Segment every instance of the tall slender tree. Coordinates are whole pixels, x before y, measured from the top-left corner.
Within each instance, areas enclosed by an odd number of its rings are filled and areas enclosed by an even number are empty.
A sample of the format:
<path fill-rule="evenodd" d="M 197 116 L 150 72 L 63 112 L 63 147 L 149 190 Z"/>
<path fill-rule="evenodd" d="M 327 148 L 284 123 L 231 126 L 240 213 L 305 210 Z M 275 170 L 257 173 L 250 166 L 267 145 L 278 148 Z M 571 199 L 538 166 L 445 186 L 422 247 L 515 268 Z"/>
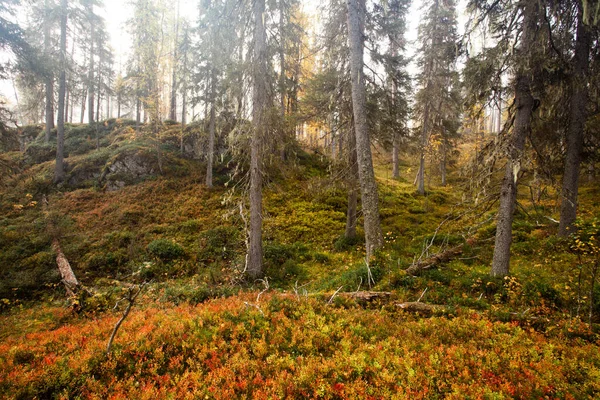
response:
<path fill-rule="evenodd" d="M 566 236 L 572 232 L 577 213 L 577 203 L 579 183 L 580 168 L 582 157 L 584 138 L 584 131 L 587 115 L 589 61 L 592 37 L 590 28 L 584 21 L 584 6 L 583 1 L 576 1 L 577 13 L 577 22 L 575 46 L 572 64 L 572 72 L 569 83 L 571 96 L 569 122 L 566 140 L 567 151 L 566 155 L 562 187 L 562 197 L 559 230 L 559 236 Z"/>
<path fill-rule="evenodd" d="M 65 175 L 63 158 L 64 156 L 65 102 L 66 76 L 66 48 L 67 26 L 68 3 L 67 0 L 61 0 L 60 11 L 60 38 L 59 61 L 59 87 L 58 98 L 57 145 L 55 169 L 54 180 L 55 183 L 63 181 Z"/>
<path fill-rule="evenodd" d="M 254 279 L 261 277 L 264 273 L 263 262 L 262 233 L 262 176 L 263 172 L 262 163 L 262 148 L 266 131 L 267 113 L 269 106 L 267 76 L 268 78 L 268 60 L 266 36 L 266 31 L 264 22 L 265 16 L 265 0 L 254 0 L 253 11 L 254 23 L 252 73 L 253 90 L 252 99 L 252 110 L 253 128 L 251 141 L 250 172 L 250 222 L 249 243 L 246 268 L 249 276 Z"/>
<path fill-rule="evenodd" d="M 510 250 L 512 239 L 512 225 L 516 203 L 518 173 L 520 169 L 526 138 L 531 128 L 533 114 L 535 103 L 532 93 L 532 79 L 533 73 L 532 56 L 540 18 L 538 1 L 532 0 L 517 5 L 523 15 L 523 26 L 518 50 L 520 61 L 516 67 L 514 82 L 515 104 L 516 110 L 512 135 L 509 141 L 508 158 L 500 193 L 500 202 L 497 219 L 497 225 L 493 258 L 491 272 L 493 276 L 503 276 L 509 274 Z"/>
<path fill-rule="evenodd" d="M 347 0 L 348 12 L 348 30 L 352 92 L 352 98 L 358 171 L 361 189 L 361 196 L 367 256 L 369 259 L 383 243 L 383 237 L 380 224 L 377 185 L 375 179 L 372 160 L 370 139 L 368 130 L 367 117 L 365 78 L 363 69 L 364 23 L 366 10 L 364 0 Z"/>

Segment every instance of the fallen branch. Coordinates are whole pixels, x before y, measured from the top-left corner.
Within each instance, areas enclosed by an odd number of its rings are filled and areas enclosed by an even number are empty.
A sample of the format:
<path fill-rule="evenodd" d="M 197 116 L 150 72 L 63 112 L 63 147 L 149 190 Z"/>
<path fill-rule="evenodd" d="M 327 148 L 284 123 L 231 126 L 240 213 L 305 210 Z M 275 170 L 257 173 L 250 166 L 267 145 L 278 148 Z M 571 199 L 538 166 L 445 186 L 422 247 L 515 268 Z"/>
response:
<path fill-rule="evenodd" d="M 392 292 L 384 292 L 362 291 L 355 291 L 357 292 L 352 292 L 340 293 L 339 295 L 344 297 L 351 298 L 361 301 L 370 302 L 376 300 L 383 299 L 387 300 L 392 296 Z"/>
<path fill-rule="evenodd" d="M 446 263 L 455 259 L 463 252 L 464 244 L 460 244 L 460 245 L 453 247 L 415 263 L 404 271 L 409 275 L 418 275 L 421 271 L 430 269 L 435 268 L 442 264 Z M 467 243 L 471 244 L 473 243 L 469 241 Z"/>

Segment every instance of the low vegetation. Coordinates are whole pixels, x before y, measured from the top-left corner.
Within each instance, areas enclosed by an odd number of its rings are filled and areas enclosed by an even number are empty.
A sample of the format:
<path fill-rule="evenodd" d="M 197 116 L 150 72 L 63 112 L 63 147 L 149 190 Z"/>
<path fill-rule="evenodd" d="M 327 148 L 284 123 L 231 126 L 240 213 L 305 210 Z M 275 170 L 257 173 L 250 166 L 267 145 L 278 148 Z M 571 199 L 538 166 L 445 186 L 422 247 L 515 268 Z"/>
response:
<path fill-rule="evenodd" d="M 299 149 L 295 160 L 271 175 L 265 189 L 264 252 L 266 279 L 248 283 L 243 274 L 246 245 L 246 212 L 237 171 L 220 166 L 214 179 L 224 183 L 208 191 L 203 184 L 204 161 L 179 156 L 178 149 L 163 145 L 164 169 L 137 176 L 116 187 L 101 179 L 103 169 L 117 156 L 148 145 L 144 141 L 126 140 L 127 125 L 117 122 L 106 132 L 110 145 L 66 158 L 71 171 L 88 168 L 90 178 L 77 185 L 52 186 L 49 162 L 25 163 L 3 180 L 0 227 L 0 397 L 22 399 L 45 398 L 485 398 L 552 398 L 579 399 L 600 397 L 600 361 L 598 327 L 600 312 L 600 285 L 591 285 L 598 270 L 598 188 L 594 182 L 583 188 L 578 235 L 558 240 L 553 186 L 547 184 L 539 202 L 524 193 L 514 222 L 512 274 L 504 278 L 489 277 L 495 226 L 490 212 L 459 197 L 459 169 L 449 176 L 449 187 L 432 188 L 425 197 L 418 196 L 410 182 L 415 166 L 403 165 L 401 180 L 390 179 L 384 160 L 377 160 L 384 247 L 367 265 L 361 228 L 355 240 L 343 239 L 347 191 L 327 173 L 336 170 L 319 155 Z M 66 301 L 51 242 L 58 237 L 63 251 L 86 290 Z M 123 299 L 133 286 L 146 282 L 143 292 L 115 337 L 110 355 L 105 352 L 108 339 L 127 304 Z M 406 267 L 458 245 L 461 254 L 445 263 L 416 274 L 406 274 Z M 418 301 L 439 306 L 431 313 L 410 313 L 397 304 Z M 353 293 L 368 290 L 392 294 L 369 302 L 353 297 Z M 149 163 L 155 162 L 154 144 L 149 144 Z"/>

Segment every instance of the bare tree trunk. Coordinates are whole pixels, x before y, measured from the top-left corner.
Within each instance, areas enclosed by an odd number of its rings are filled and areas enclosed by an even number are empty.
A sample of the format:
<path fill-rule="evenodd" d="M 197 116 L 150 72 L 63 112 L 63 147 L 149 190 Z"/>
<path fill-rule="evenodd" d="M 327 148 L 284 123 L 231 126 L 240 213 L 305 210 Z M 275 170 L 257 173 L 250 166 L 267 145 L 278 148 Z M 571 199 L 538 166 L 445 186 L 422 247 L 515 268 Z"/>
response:
<path fill-rule="evenodd" d="M 447 165 L 447 149 L 448 147 L 446 138 L 442 137 L 442 141 L 441 148 L 442 155 L 440 163 L 441 183 L 442 186 L 446 186 L 447 182 L 446 183 Z M 444 136 L 445 136 L 445 129 L 443 128 L 444 132 Z"/>
<path fill-rule="evenodd" d="M 575 47 L 573 74 L 571 78 L 571 105 L 568 132 L 566 140 L 567 150 L 563 180 L 560 221 L 558 235 L 564 237 L 572 232 L 577 213 L 577 203 L 580 169 L 584 138 L 584 129 L 587 116 L 586 108 L 588 99 L 587 78 L 589 66 L 589 58 L 591 37 L 590 32 L 583 22 L 583 11 L 580 7 L 578 14 L 577 36 Z"/>
<path fill-rule="evenodd" d="M 89 60 L 88 81 L 88 123 L 91 124 L 94 122 L 94 98 L 95 94 L 94 79 L 94 52 L 95 30 L 94 17 L 93 6 L 93 2 L 90 1 L 88 5 L 88 15 L 90 26 L 90 38 L 89 36 L 90 44 Z"/>
<path fill-rule="evenodd" d="M 82 100 L 80 118 L 80 123 L 82 124 L 84 123 L 84 119 L 86 107 L 87 91 L 88 90 L 83 90 L 82 96 Z"/>
<path fill-rule="evenodd" d="M 59 66 L 60 70 L 59 75 L 58 113 L 57 130 L 57 145 L 55 169 L 54 181 L 55 183 L 63 181 L 65 175 L 63 161 L 64 155 L 64 134 L 65 112 L 66 70 L 66 41 L 67 19 L 67 0 L 61 0 L 60 31 L 61 29 L 60 37 Z"/>
<path fill-rule="evenodd" d="M 399 169 L 399 135 L 395 132 L 393 136 L 392 160 L 392 175 L 394 179 L 398 179 L 400 178 Z"/>
<path fill-rule="evenodd" d="M 509 274 L 510 250 L 512 239 L 512 230 L 513 214 L 516 206 L 517 182 L 521 159 L 527 135 L 531 127 L 532 116 L 534 109 L 534 100 L 531 93 L 531 67 L 526 60 L 521 60 L 522 64 L 518 68 L 515 80 L 515 96 L 516 112 L 513 131 L 509 151 L 505 174 L 500 193 L 500 204 L 497 219 L 497 227 L 491 273 L 494 276 L 503 276 Z M 528 59 L 532 47 L 534 43 L 538 12 L 538 2 L 531 2 L 524 5 L 524 15 L 522 41 L 520 52 L 524 59 Z"/>
<path fill-rule="evenodd" d="M 181 124 L 180 147 L 180 153 L 183 154 L 184 152 L 184 135 L 186 126 L 187 118 L 187 47 L 183 57 L 183 70 L 182 87 L 183 85 L 182 92 L 182 103 Z"/>
<path fill-rule="evenodd" d="M 285 55 L 284 16 L 284 0 L 279 0 L 279 15 L 280 19 L 279 24 L 279 34 L 280 38 L 279 61 L 281 70 L 279 77 L 280 101 L 281 131 L 281 143 L 280 156 L 282 161 L 285 161 L 286 157 L 287 133 L 285 122 L 285 100 L 286 88 Z"/>
<path fill-rule="evenodd" d="M 136 101 L 136 134 L 140 135 L 139 134 L 140 130 L 141 114 L 141 101 L 138 94 Z"/>
<path fill-rule="evenodd" d="M 352 89 L 352 99 L 356 140 L 357 160 L 361 191 L 367 258 L 371 257 L 378 248 L 382 246 L 383 240 L 379 217 L 377 185 L 375 179 L 372 161 L 371 147 L 366 117 L 366 97 L 365 80 L 363 70 L 363 51 L 365 8 L 364 0 L 348 0 L 348 24 Z"/>
<path fill-rule="evenodd" d="M 46 70 L 45 83 L 45 143 L 49 143 L 51 135 L 51 131 L 54 127 L 54 96 L 53 75 L 52 71 Z M 50 6 L 48 0 L 45 0 L 45 10 L 44 33 L 44 51 L 46 57 L 50 57 Z"/>
<path fill-rule="evenodd" d="M 176 20 L 175 33 L 173 55 L 172 80 L 171 90 L 169 119 L 177 122 L 177 70 L 178 48 L 179 22 L 179 9 L 180 3 L 178 0 L 177 5 L 177 9 Z"/>
<path fill-rule="evenodd" d="M 348 184 L 348 203 L 346 224 L 345 231 L 345 237 L 351 239 L 356 238 L 357 214 L 358 192 L 359 183 L 356 147 L 356 137 L 352 128 L 348 133 L 348 150 L 347 148 L 348 156 L 349 169 Z"/>
<path fill-rule="evenodd" d="M 265 0 L 254 0 L 253 10 L 254 18 L 254 49 L 253 82 L 253 122 L 254 128 L 251 141 L 250 182 L 250 222 L 249 245 L 247 257 L 247 274 L 254 279 L 261 277 L 264 273 L 263 269 L 262 228 L 262 164 L 261 164 L 263 140 L 265 133 L 265 115 L 268 107 L 267 88 L 267 58 L 266 35 L 264 23 Z"/>
<path fill-rule="evenodd" d="M 215 88 L 215 73 L 213 68 L 211 68 L 210 87 L 211 94 L 210 95 L 210 109 L 209 132 L 209 137 L 207 153 L 206 185 L 209 189 L 213 187 L 213 171 L 215 139 L 215 125 L 216 121 L 215 110 L 216 97 Z"/>
<path fill-rule="evenodd" d="M 417 177 L 417 190 L 419 194 L 424 195 L 425 193 L 425 184 L 424 180 L 425 168 L 425 153 L 427 145 L 428 139 L 429 108 L 429 102 L 427 102 L 425 106 L 423 123 L 421 137 L 420 161 L 420 165 Z"/>
<path fill-rule="evenodd" d="M 65 98 L 65 102 L 64 121 L 67 122 L 68 122 L 69 118 L 69 107 L 70 95 L 70 91 L 67 86 L 66 91 Z"/>

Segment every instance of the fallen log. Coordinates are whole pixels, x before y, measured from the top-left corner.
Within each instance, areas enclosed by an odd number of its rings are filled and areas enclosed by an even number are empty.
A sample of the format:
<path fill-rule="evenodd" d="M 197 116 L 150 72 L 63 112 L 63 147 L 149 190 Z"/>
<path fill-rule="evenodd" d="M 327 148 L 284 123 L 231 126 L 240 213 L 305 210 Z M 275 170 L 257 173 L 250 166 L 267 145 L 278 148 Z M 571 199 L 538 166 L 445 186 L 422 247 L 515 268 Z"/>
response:
<path fill-rule="evenodd" d="M 386 299 L 386 300 L 390 298 L 392 294 L 391 292 L 384 292 L 362 291 L 343 293 L 347 296 L 356 299 L 356 300 L 370 302 L 374 300 L 382 299 Z"/>
<path fill-rule="evenodd" d="M 80 287 L 80 285 L 66 257 L 62 251 L 54 223 L 50 217 L 49 219 L 49 210 L 48 212 L 49 204 L 45 194 L 42 199 L 42 205 L 46 221 L 49 229 L 53 236 L 52 243 L 52 248 L 56 254 L 56 259 L 57 267 L 61 276 L 61 280 L 65 287 L 68 296 L 74 296 L 76 292 Z"/>
<path fill-rule="evenodd" d="M 415 263 L 404 271 L 409 275 L 416 275 L 422 271 L 435 268 L 442 264 L 449 262 L 453 260 L 462 254 L 464 248 L 464 244 L 461 244 L 453 247 L 422 260 Z M 472 245 L 474 242 L 474 240 L 468 240 L 466 244 Z"/>
<path fill-rule="evenodd" d="M 56 255 L 56 260 L 57 266 L 61 275 L 62 281 L 65 286 L 68 295 L 73 296 L 79 287 L 79 283 L 67 259 L 61 249 L 59 241 L 55 238 L 53 241 L 52 247 Z"/>

